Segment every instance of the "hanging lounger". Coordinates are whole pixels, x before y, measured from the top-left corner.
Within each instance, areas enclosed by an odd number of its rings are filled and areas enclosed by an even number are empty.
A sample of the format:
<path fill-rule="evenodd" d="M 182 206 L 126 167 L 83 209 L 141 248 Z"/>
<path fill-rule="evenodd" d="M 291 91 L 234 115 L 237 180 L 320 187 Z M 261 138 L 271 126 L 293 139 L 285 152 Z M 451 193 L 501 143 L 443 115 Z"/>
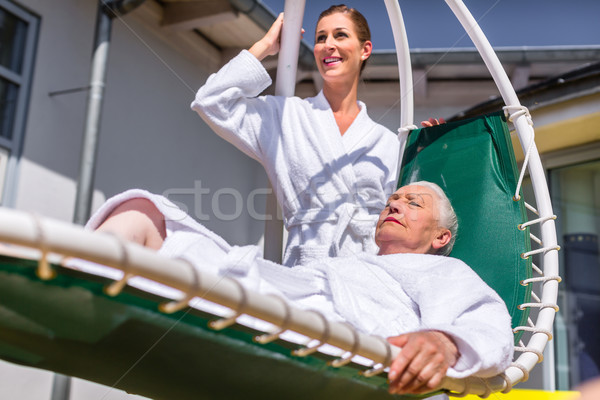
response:
<path fill-rule="evenodd" d="M 388 364 L 397 352 L 380 339 L 359 334 L 342 324 L 328 323 L 314 313 L 289 309 L 276 299 L 244 292 L 231 281 L 196 275 L 186 262 L 158 257 L 152 251 L 120 242 L 114 238 L 83 231 L 78 227 L 33 217 L 16 211 L 0 210 L 0 240 L 41 249 L 40 262 L 3 257 L 1 265 L 0 316 L 0 357 L 9 361 L 72 375 L 154 398 L 230 398 L 237 395 L 277 398 L 393 398 L 385 392 L 386 382 L 380 366 Z M 514 384 L 526 379 L 530 370 L 538 362 L 549 339 L 556 306 L 558 275 L 556 236 L 547 187 L 535 145 L 527 111 L 520 106 L 493 52 L 480 48 L 487 44 L 476 35 L 475 41 L 487 64 L 498 64 L 490 69 L 508 105 L 508 113 L 524 146 L 526 157 L 521 175 L 516 183 L 502 151 L 488 167 L 492 178 L 503 181 L 495 187 L 506 197 L 507 189 L 514 189 L 518 201 L 523 172 L 529 170 L 537 206 L 525 205 L 540 217 L 524 223 L 520 203 L 510 199 L 506 208 L 520 220 L 508 222 L 496 217 L 486 221 L 486 231 L 494 232 L 496 221 L 518 232 L 506 236 L 517 244 L 506 258 L 515 262 L 505 267 L 511 277 L 502 276 L 498 287 L 488 270 L 473 257 L 474 266 L 490 284 L 498 289 L 511 308 L 516 334 L 518 357 L 505 374 L 489 379 L 444 380 L 443 387 L 454 392 L 486 395 L 492 392 L 510 390 Z M 217 333 L 206 328 L 208 316 L 186 306 L 188 300 L 199 295 L 280 326 L 340 349 L 327 355 L 316 353 L 304 357 L 290 356 L 290 342 L 279 340 L 265 345 L 252 342 L 254 331 L 235 325 Z M 181 303 L 168 303 L 163 309 L 176 312 L 167 315 L 157 310 L 167 300 L 124 285 L 125 280 L 109 286 L 110 298 L 103 290 L 109 283 L 106 279 L 46 264 L 46 253 L 83 258 L 125 270 L 126 277 L 143 276 L 187 293 Z M 426 177 L 440 172 L 427 172 L 413 143 L 450 130 L 454 125 L 411 133 L 403 170 Z M 461 2 L 448 0 L 470 33 L 477 32 L 476 25 Z M 541 237 L 530 252 L 519 235 L 528 234 L 527 227 L 535 223 L 541 226 Z M 484 249 L 491 243 L 466 243 L 469 234 L 462 228 L 456 254 L 470 256 L 468 247 Z M 411 131 L 412 101 L 403 96 L 402 135 Z M 529 289 L 519 286 L 540 282 L 542 294 L 528 301 Z M 446 180 L 451 199 L 460 203 L 457 183 L 441 175 Z M 543 270 L 531 264 L 536 275 L 529 276 L 530 256 L 541 255 Z M 394 15 L 400 16 L 397 2 L 385 0 L 394 26 Z M 479 151 L 496 151 L 501 140 L 507 143 L 507 128 L 501 122 L 504 138 Z M 348 357 L 339 358 L 345 351 L 360 356 L 347 365 Z M 329 366 L 325 361 L 332 358 L 342 360 L 339 368 Z M 467 216 L 459 215 L 462 224 L 475 226 L 483 221 L 467 222 Z M 538 310 L 535 321 L 526 314 L 529 307 Z M 502 115 L 488 117 L 495 128 Z M 496 206 L 495 202 L 479 202 L 481 207 Z M 368 370 L 369 377 L 357 375 L 358 370 Z M 494 215 L 494 210 L 482 210 L 480 215 Z M 406 74 L 399 79 L 407 91 Z M 464 182 L 467 188 L 476 187 L 477 182 Z M 460 139 L 448 145 L 460 148 Z M 503 246 L 494 246 L 495 253 L 501 253 Z M 223 290 L 206 292 L 213 285 Z M 445 133 L 442 137 L 449 140 L 455 134 Z"/>
<path fill-rule="evenodd" d="M 350 399 L 395 398 L 386 392 L 385 373 L 369 377 L 358 373 L 370 368 L 355 362 L 336 368 L 327 364 L 333 356 L 317 353 L 304 357 L 293 356 L 291 350 L 299 347 L 281 339 L 265 345 L 253 342 L 255 331 L 237 324 L 217 333 L 208 327 L 208 322 L 216 318 L 186 305 L 193 295 L 204 295 L 235 310 L 240 308 L 241 294 L 237 285 L 214 277 L 196 276 L 184 261 L 160 258 L 150 250 L 122 243 L 112 236 L 83 231 L 80 227 L 39 219 L 17 211 L 0 210 L 0 240 L 34 247 L 50 252 L 84 258 L 123 269 L 131 276 L 144 276 L 190 293 L 178 306 L 159 296 L 126 285 L 122 290 L 109 279 L 35 261 L 4 257 L 0 258 L 0 358 L 12 362 L 67 374 L 157 399 L 232 398 L 243 395 L 249 398 L 330 398 L 340 396 Z M 438 182 L 445 188 L 459 215 L 460 229 L 453 254 L 467 262 L 502 296 L 511 312 L 518 350 L 522 348 L 523 331 L 528 329 L 528 306 L 521 310 L 519 306 L 529 303 L 530 289 L 520 284 L 532 281 L 527 230 L 516 229 L 523 219 L 522 201 L 512 201 L 517 182 L 509 132 L 503 113 L 412 131 L 406 147 L 401 184 L 422 179 Z M 267 297 L 257 310 L 249 310 L 252 301 L 248 301 L 246 312 L 318 339 L 328 339 L 334 345 L 380 363 L 387 363 L 392 354 L 380 339 L 358 335 L 359 339 L 345 325 L 331 324 L 326 330 L 318 315 L 308 313 L 309 321 L 290 323 L 279 300 Z M 483 394 L 512 387 L 501 376 L 487 382 L 478 378 L 472 381 L 445 379 L 447 389 Z M 169 315 L 159 312 L 161 303 L 164 309 L 186 308 Z M 224 288 L 223 293 L 211 293 L 216 281 Z"/>

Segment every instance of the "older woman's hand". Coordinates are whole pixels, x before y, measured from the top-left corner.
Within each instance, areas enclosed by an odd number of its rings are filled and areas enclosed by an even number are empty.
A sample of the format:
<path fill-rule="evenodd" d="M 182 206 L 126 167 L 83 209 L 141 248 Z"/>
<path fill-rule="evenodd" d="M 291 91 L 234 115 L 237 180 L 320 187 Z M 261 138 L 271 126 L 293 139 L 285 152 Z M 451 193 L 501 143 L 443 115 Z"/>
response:
<path fill-rule="evenodd" d="M 401 347 L 401 351 L 391 365 L 388 375 L 389 381 L 389 392 L 393 394 L 398 393 L 410 393 L 414 394 L 430 392 L 438 388 L 446 374 L 448 368 L 455 365 L 459 357 L 458 349 L 451 337 L 440 331 L 419 331 L 388 338 L 389 343 Z"/>
<path fill-rule="evenodd" d="M 446 123 L 446 121 L 442 118 L 437 119 L 431 118 L 430 118 L 426 121 L 422 121 L 421 124 L 424 127 L 429 127 Z"/>

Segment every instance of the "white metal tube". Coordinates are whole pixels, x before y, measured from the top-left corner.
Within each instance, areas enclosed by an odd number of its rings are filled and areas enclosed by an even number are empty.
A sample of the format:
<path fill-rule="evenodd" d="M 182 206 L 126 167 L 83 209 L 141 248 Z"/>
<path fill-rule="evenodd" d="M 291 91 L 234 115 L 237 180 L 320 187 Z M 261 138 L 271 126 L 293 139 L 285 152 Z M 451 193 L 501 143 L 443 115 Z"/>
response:
<path fill-rule="evenodd" d="M 389 18 L 393 33 L 398 62 L 401 109 L 401 114 L 400 129 L 413 124 L 414 114 L 414 109 L 412 71 L 408 41 L 402 14 L 397 0 L 385 0 L 385 4 Z"/>
<path fill-rule="evenodd" d="M 305 4 L 305 0 L 286 0 L 284 8 L 284 22 L 281 35 L 280 50 L 278 58 L 277 72 L 275 86 L 275 95 L 290 97 L 294 95 L 295 90 L 298 59 L 301 37 L 301 33 Z"/>
<path fill-rule="evenodd" d="M 305 0 L 286 0 L 284 8 L 284 22 L 282 30 L 275 86 L 275 95 L 289 97 L 294 95 L 295 90 L 298 59 L 301 37 L 302 24 L 304 12 Z M 267 196 L 266 214 L 273 217 L 265 222 L 265 236 L 263 253 L 265 258 L 278 263 L 282 261 L 283 241 L 283 221 L 279 218 L 280 214 L 276 196 L 279 187 L 278 182 L 271 182 L 273 192 Z"/>
<path fill-rule="evenodd" d="M 385 4 L 393 33 L 398 62 L 401 110 L 400 127 L 398 131 L 400 143 L 400 153 L 399 162 L 401 162 L 407 137 L 410 130 L 408 127 L 413 125 L 414 115 L 414 97 L 412 71 L 412 66 L 410 58 L 410 52 L 404 23 L 398 0 L 385 0 Z M 399 165 L 397 171 L 399 174 Z"/>

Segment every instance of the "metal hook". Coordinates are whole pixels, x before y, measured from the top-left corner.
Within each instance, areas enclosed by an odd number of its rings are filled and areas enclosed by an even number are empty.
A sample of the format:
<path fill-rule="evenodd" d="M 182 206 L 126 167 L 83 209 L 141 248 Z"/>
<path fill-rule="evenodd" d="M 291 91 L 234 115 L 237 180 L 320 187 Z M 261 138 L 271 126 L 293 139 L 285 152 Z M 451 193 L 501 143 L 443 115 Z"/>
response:
<path fill-rule="evenodd" d="M 329 323 L 325 316 L 321 312 L 314 310 L 309 310 L 321 318 L 324 327 L 322 337 L 318 339 L 318 343 L 312 346 L 298 349 L 292 351 L 292 355 L 303 357 L 310 355 L 317 351 L 319 347 L 327 343 L 330 337 L 330 330 Z"/>
<path fill-rule="evenodd" d="M 242 315 L 247 305 L 247 295 L 246 290 L 236 279 L 228 278 L 238 286 L 238 290 L 240 291 L 241 299 L 240 303 L 234 315 L 230 317 L 211 321 L 208 323 L 209 327 L 215 330 L 221 330 L 234 324 L 239 316 Z"/>
<path fill-rule="evenodd" d="M 281 334 L 287 330 L 291 319 L 291 311 L 289 306 L 285 300 L 278 296 L 274 295 L 269 295 L 279 300 L 284 307 L 285 311 L 285 316 L 279 330 L 273 333 L 261 335 L 254 337 L 254 341 L 262 344 L 266 344 L 271 342 L 279 338 Z"/>

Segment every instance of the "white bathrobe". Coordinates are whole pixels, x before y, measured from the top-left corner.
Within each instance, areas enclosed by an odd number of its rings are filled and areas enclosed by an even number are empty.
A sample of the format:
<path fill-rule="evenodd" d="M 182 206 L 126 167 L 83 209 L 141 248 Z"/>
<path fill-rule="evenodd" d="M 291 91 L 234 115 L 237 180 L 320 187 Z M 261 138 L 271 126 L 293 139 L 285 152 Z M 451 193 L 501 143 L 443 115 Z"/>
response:
<path fill-rule="evenodd" d="M 454 258 L 430 255 L 402 254 L 379 256 L 362 252 L 351 257 L 324 258 L 303 266 L 288 268 L 263 259 L 257 246 L 231 246 L 223 239 L 185 214 L 166 198 L 140 190 L 131 190 L 109 199 L 92 217 L 85 227 L 95 229 L 117 205 L 130 198 L 148 198 L 165 215 L 167 236 L 158 254 L 187 259 L 199 269 L 236 278 L 249 289 L 265 294 L 277 294 L 298 308 L 318 310 L 332 321 L 346 321 L 364 333 L 385 337 L 425 329 L 439 330 L 453 336 L 461 355 L 456 365 L 448 371 L 448 376 L 460 378 L 472 375 L 487 377 L 504 371 L 512 359 L 513 341 L 510 317 L 503 301 L 463 262 Z"/>
<path fill-rule="evenodd" d="M 376 253 L 377 249 L 373 239 L 374 226 L 378 215 L 388 197 L 395 190 L 400 143 L 397 135 L 370 119 L 365 104 L 359 101 L 360 112 L 346 132 L 341 135 L 330 107 L 322 92 L 313 98 L 301 99 L 297 97 L 257 96 L 271 84 L 271 79 L 262 65 L 252 54 L 244 50 L 216 73 L 210 76 L 205 84 L 198 92 L 191 106 L 217 134 L 263 165 L 274 188 L 283 214 L 285 227 L 289 232 L 283 264 L 290 266 L 329 256 L 349 255 L 361 251 Z"/>

